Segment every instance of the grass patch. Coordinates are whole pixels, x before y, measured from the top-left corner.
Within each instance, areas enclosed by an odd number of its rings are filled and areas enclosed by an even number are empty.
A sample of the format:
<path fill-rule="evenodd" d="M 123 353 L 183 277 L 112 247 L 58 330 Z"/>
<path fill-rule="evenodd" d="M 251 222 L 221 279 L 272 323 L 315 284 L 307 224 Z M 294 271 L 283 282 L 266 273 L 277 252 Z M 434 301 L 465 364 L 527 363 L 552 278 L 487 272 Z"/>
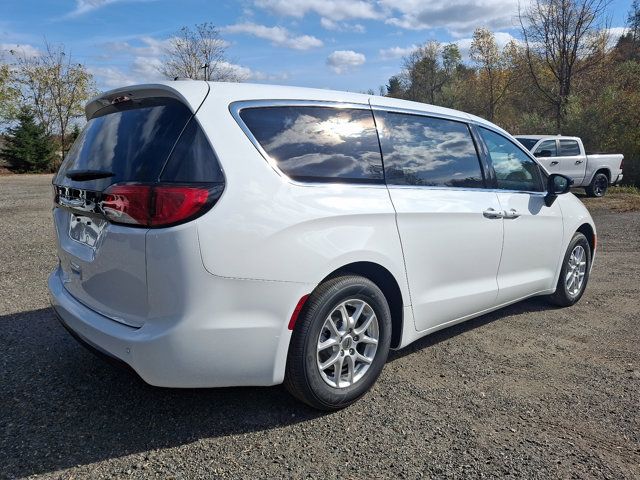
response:
<path fill-rule="evenodd" d="M 640 195 L 640 188 L 639 188 L 635 186 L 628 185 L 625 185 L 621 186 L 617 186 L 611 187 L 608 193 L 617 194 L 622 193 L 636 195 Z"/>
<path fill-rule="evenodd" d="M 640 189 L 634 186 L 615 186 L 608 189 L 604 197 L 596 198 L 590 198 L 583 194 L 577 193 L 577 195 L 589 210 L 606 209 L 616 212 L 631 212 L 640 211 Z"/>

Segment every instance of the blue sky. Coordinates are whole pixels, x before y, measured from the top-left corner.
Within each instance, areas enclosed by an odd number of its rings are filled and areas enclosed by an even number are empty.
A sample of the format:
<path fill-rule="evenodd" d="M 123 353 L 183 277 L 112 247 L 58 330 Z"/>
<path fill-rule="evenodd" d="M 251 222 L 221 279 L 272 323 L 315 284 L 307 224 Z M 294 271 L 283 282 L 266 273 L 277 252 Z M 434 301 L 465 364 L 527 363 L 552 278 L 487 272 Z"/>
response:
<path fill-rule="evenodd" d="M 228 62 L 250 81 L 361 91 L 382 85 L 401 68 L 401 57 L 415 45 L 434 39 L 443 42 L 457 41 L 465 55 L 475 27 L 484 26 L 496 32 L 499 43 L 504 44 L 512 37 L 519 37 L 516 27 L 518 0 L 225 0 L 0 0 L 0 51 L 18 47 L 27 53 L 41 49 L 45 38 L 52 43 L 64 43 L 75 58 L 87 65 L 101 90 L 133 83 L 141 83 L 161 78 L 157 70 L 166 40 L 181 27 L 207 21 L 217 25 L 227 45 Z M 614 0 L 608 8 L 614 33 L 619 36 L 632 0 Z"/>

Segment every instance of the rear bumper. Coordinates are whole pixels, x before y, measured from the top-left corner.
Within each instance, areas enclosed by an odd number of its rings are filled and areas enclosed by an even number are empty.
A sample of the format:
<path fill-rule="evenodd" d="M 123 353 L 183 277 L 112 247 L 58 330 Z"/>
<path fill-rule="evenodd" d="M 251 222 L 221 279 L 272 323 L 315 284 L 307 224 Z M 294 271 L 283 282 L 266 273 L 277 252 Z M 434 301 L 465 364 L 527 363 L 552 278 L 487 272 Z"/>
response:
<path fill-rule="evenodd" d="M 623 179 L 623 174 L 621 173 L 611 181 L 612 185 L 617 185 L 621 183 Z"/>
<path fill-rule="evenodd" d="M 130 367 L 146 382 L 154 386 L 185 388 L 237 386 L 263 386 L 279 384 L 283 381 L 290 335 L 287 325 L 292 309 L 308 287 L 302 284 L 228 279 L 211 276 L 210 294 L 204 298 L 199 308 L 192 309 L 198 316 L 174 318 L 150 319 L 140 328 L 133 328 L 114 321 L 92 310 L 71 296 L 64 287 L 58 269 L 50 275 L 48 282 L 51 304 L 61 322 L 75 338 L 91 350 L 116 362 Z"/>

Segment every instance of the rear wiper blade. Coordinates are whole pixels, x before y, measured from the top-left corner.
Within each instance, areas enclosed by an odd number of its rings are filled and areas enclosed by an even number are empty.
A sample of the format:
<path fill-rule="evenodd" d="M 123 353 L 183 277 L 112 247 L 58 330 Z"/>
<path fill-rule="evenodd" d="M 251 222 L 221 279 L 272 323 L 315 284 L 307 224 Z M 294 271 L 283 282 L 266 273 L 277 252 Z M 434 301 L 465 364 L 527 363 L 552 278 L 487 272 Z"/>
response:
<path fill-rule="evenodd" d="M 113 177 L 115 173 L 103 170 L 71 170 L 66 172 L 65 176 L 70 179 L 76 181 L 85 181 L 97 179 Z"/>

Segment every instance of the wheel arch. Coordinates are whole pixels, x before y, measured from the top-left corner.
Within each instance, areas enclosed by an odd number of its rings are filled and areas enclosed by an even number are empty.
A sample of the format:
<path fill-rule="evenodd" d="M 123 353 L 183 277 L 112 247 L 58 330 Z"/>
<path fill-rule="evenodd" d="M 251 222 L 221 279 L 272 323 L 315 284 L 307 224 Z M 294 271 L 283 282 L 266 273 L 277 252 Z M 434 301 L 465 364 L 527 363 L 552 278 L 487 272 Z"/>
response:
<path fill-rule="evenodd" d="M 595 231 L 592 226 L 588 223 L 584 223 L 578 227 L 576 231 L 582 233 L 586 237 L 590 247 L 591 251 L 591 258 L 594 255 L 597 244 L 596 235 Z"/>
<path fill-rule="evenodd" d="M 391 314 L 392 324 L 391 348 L 396 348 L 401 344 L 404 318 L 404 302 L 400 285 L 392 273 L 385 267 L 377 263 L 366 261 L 357 261 L 342 266 L 336 269 L 323 278 L 319 283 L 320 284 L 331 278 L 345 274 L 355 274 L 367 278 L 377 285 L 383 293 L 388 302 Z"/>
<path fill-rule="evenodd" d="M 588 183 L 590 185 L 593 181 L 597 174 L 602 173 L 606 175 L 609 183 L 611 182 L 612 175 L 610 170 L 608 167 L 604 166 L 601 165 L 594 170 L 590 177 L 590 179 Z"/>

